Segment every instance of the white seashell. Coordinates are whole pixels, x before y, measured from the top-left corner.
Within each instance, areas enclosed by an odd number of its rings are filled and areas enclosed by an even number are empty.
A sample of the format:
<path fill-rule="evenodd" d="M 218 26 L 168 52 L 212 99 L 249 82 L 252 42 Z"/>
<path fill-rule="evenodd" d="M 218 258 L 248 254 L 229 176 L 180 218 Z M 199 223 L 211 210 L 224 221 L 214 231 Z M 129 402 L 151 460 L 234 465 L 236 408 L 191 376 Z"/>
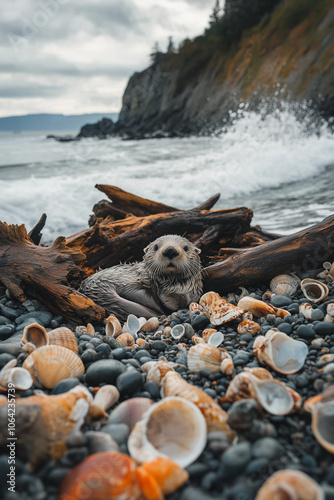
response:
<path fill-rule="evenodd" d="M 312 428 L 314 435 L 319 443 L 330 453 L 334 453 L 334 386 L 331 385 L 320 395 L 315 396 L 305 401 L 304 406 L 305 410 L 312 414 Z"/>
<path fill-rule="evenodd" d="M 171 330 L 171 336 L 175 339 L 180 339 L 184 336 L 185 332 L 185 329 L 183 325 L 181 324 L 177 324 L 179 325 L 175 325 Z"/>
<path fill-rule="evenodd" d="M 334 354 L 328 353 L 330 354 L 325 354 L 320 357 L 319 360 L 320 362 L 324 364 L 329 363 L 333 361 L 334 361 Z"/>
<path fill-rule="evenodd" d="M 276 329 L 272 329 L 267 332 L 265 336 L 258 336 L 255 340 L 253 348 L 254 354 L 260 362 L 269 366 L 279 373 L 288 374 L 292 374 L 298 372 L 304 365 L 308 350 L 307 346 L 302 342 L 293 339 L 284 333 L 279 331 Z"/>
<path fill-rule="evenodd" d="M 191 341 L 192 339 L 192 343 L 196 345 L 196 344 L 201 343 L 205 343 L 204 339 L 198 335 L 196 333 L 194 336 L 193 334 Z"/>
<path fill-rule="evenodd" d="M 72 331 L 68 328 L 64 327 L 60 327 L 51 331 L 47 333 L 48 345 L 59 345 L 66 348 L 71 350 L 74 352 L 78 353 L 78 343 L 76 338 Z"/>
<path fill-rule="evenodd" d="M 326 315 L 324 319 L 325 322 L 330 323 L 334 323 L 334 317 L 327 314 Z"/>
<path fill-rule="evenodd" d="M 297 291 L 299 284 L 300 280 L 293 275 L 289 274 L 284 274 L 277 276 L 271 280 L 270 284 L 270 288 L 273 293 L 278 294 L 287 294 L 291 296 Z"/>
<path fill-rule="evenodd" d="M 245 311 L 249 311 L 256 317 L 261 317 L 266 316 L 269 314 L 273 314 L 278 317 L 284 318 L 286 316 L 291 314 L 289 312 L 282 309 L 277 308 L 265 302 L 256 299 L 252 297 L 245 297 L 238 302 L 238 307 L 242 307 Z"/>
<path fill-rule="evenodd" d="M 174 366 L 178 366 L 174 363 L 172 363 L 165 361 L 151 361 L 142 365 L 141 368 L 143 372 L 147 373 L 147 381 L 152 381 L 156 383 L 161 388 L 162 381 L 168 371 L 174 371 Z"/>
<path fill-rule="evenodd" d="M 252 334 L 253 335 L 254 335 L 260 332 L 261 328 L 259 324 L 253 321 L 249 320 L 244 320 L 240 323 L 239 324 L 237 329 L 240 334 L 247 333 L 247 332 Z"/>
<path fill-rule="evenodd" d="M 327 305 L 327 309 L 326 311 L 329 316 L 334 318 L 334 303 L 331 303 Z"/>
<path fill-rule="evenodd" d="M 142 321 L 132 314 L 130 314 L 127 318 L 127 320 L 123 327 L 123 333 L 129 333 L 135 336 L 141 328 L 142 326 Z"/>
<path fill-rule="evenodd" d="M 285 469 L 286 470 L 280 470 L 275 473 L 266 481 L 257 494 L 255 500 L 324 500 L 325 498 L 324 492 L 320 485 L 307 475 L 301 471 Z"/>
<path fill-rule="evenodd" d="M 100 388 L 95 396 L 93 401 L 90 406 L 89 415 L 93 418 L 99 418 L 108 416 L 105 411 L 110 408 L 119 400 L 120 394 L 118 390 L 115 386 L 109 385 L 105 385 Z"/>
<path fill-rule="evenodd" d="M 326 341 L 322 338 L 317 338 L 313 340 L 312 340 L 311 344 L 316 345 L 320 345 L 318 346 L 324 345 L 322 344 Z"/>
<path fill-rule="evenodd" d="M 216 347 L 217 347 L 223 342 L 224 338 L 224 336 L 222 332 L 218 332 L 217 330 L 213 329 L 205 329 L 202 334 L 202 339 L 207 343 Z"/>
<path fill-rule="evenodd" d="M 37 323 L 33 323 L 26 326 L 23 331 L 23 335 L 21 341 L 21 347 L 28 343 L 31 344 L 37 348 L 41 347 L 48 344 L 49 342 L 47 333 L 44 327 L 43 327 Z"/>
<path fill-rule="evenodd" d="M 205 448 L 207 439 L 207 430 L 205 420 L 200 410 L 192 403 L 179 397 L 167 397 L 151 406 L 144 415 L 142 420 L 137 423 L 131 433 L 128 440 L 128 447 L 130 455 L 136 462 L 141 463 L 149 462 L 159 457 L 169 458 L 182 467 L 186 467 L 195 461 Z"/>
<path fill-rule="evenodd" d="M 95 330 L 94 326 L 90 323 L 88 323 L 86 329 L 87 327 L 87 331 L 86 333 L 91 336 L 95 336 Z"/>
<path fill-rule="evenodd" d="M 263 293 L 262 298 L 263 301 L 270 301 L 272 297 L 276 295 L 276 294 L 269 290 L 267 290 L 267 291 Z"/>
<path fill-rule="evenodd" d="M 15 387 L 15 389 L 22 390 L 26 390 L 30 388 L 33 384 L 33 380 L 28 370 L 21 368 L 16 368 L 17 360 L 13 359 L 4 366 L 0 372 L 0 391 L 8 391 L 8 384 L 13 384 Z"/>
<path fill-rule="evenodd" d="M 125 347 L 129 347 L 134 345 L 135 340 L 132 334 L 130 333 L 123 333 L 117 337 L 117 342 L 123 346 Z"/>
<path fill-rule="evenodd" d="M 225 350 L 221 348 L 221 358 L 220 371 L 225 374 L 228 375 L 232 375 L 233 372 L 235 368 L 234 365 L 231 355 Z"/>
<path fill-rule="evenodd" d="M 308 303 L 302 303 L 299 308 L 299 312 L 303 314 L 303 315 L 306 319 L 310 320 L 312 319 L 312 315 L 313 309 L 312 305 Z"/>
<path fill-rule="evenodd" d="M 315 303 L 321 302 L 328 296 L 329 290 L 327 286 L 321 282 L 313 279 L 304 279 L 301 283 L 301 288 L 305 297 Z"/>
<path fill-rule="evenodd" d="M 250 311 L 246 311 L 242 316 L 242 320 L 247 320 L 252 321 L 253 319 L 253 315 Z"/>
<path fill-rule="evenodd" d="M 188 353 L 187 360 L 188 369 L 192 372 L 199 372 L 202 370 L 208 370 L 214 373 L 220 372 L 221 358 L 221 351 L 217 347 L 204 343 L 198 343 L 190 348 Z"/>
<path fill-rule="evenodd" d="M 122 333 L 122 327 L 118 319 L 114 316 L 109 316 L 105 321 L 105 331 L 106 335 L 116 338 Z"/>
<path fill-rule="evenodd" d="M 114 424 L 125 423 L 131 431 L 137 422 L 142 419 L 143 415 L 147 410 L 147 409 L 153 405 L 153 402 L 147 398 L 143 398 L 137 397 L 124 401 L 118 405 L 116 407 L 111 413 L 108 420 L 108 424 Z"/>

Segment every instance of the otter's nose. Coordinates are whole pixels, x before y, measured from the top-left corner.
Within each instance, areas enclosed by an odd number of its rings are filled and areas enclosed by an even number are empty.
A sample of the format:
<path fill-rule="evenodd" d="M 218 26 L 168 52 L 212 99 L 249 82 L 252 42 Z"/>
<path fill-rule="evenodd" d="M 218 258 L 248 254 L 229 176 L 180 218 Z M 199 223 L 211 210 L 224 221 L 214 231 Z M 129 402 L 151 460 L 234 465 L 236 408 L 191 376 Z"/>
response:
<path fill-rule="evenodd" d="M 174 247 L 170 246 L 168 248 L 164 250 L 163 255 L 164 256 L 170 259 L 172 259 L 178 256 L 179 254 L 177 250 Z"/>

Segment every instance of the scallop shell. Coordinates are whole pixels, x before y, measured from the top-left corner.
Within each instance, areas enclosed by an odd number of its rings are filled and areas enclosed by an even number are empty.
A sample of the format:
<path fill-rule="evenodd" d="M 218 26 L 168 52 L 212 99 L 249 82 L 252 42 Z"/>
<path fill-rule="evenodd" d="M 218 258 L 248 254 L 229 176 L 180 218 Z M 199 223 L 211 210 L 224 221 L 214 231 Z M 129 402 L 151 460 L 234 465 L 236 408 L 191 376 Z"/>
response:
<path fill-rule="evenodd" d="M 105 385 L 100 388 L 95 396 L 93 401 L 91 405 L 90 404 L 89 414 L 91 418 L 96 419 L 108 416 L 106 412 L 111 407 L 119 400 L 120 394 L 118 390 L 115 386 L 109 385 Z"/>
<path fill-rule="evenodd" d="M 137 470 L 144 471 L 154 478 L 161 490 L 163 494 L 168 495 L 174 492 L 187 482 L 189 478 L 189 474 L 181 467 L 174 462 L 168 459 L 160 457 L 155 460 L 150 462 L 145 463 Z"/>
<path fill-rule="evenodd" d="M 323 283 L 319 281 L 312 279 L 304 279 L 301 283 L 301 288 L 305 297 L 315 303 L 321 302 L 328 296 L 329 290 L 327 286 Z"/>
<path fill-rule="evenodd" d="M 310 320 L 312 319 L 312 315 L 313 309 L 312 305 L 308 303 L 301 303 L 299 309 L 299 313 L 303 314 L 303 315 L 306 319 Z"/>
<path fill-rule="evenodd" d="M 249 320 L 244 320 L 239 324 L 237 329 L 240 334 L 249 333 L 253 335 L 255 335 L 260 332 L 261 328 L 259 324 L 253 321 Z"/>
<path fill-rule="evenodd" d="M 160 324 L 158 319 L 157 317 L 153 317 L 146 321 L 145 323 L 142 327 L 141 329 L 149 333 L 152 332 L 158 328 Z"/>
<path fill-rule="evenodd" d="M 201 343 L 205 343 L 204 339 L 198 335 L 196 334 L 194 335 L 193 335 L 191 340 L 194 345 Z"/>
<path fill-rule="evenodd" d="M 209 315 L 211 324 L 215 326 L 220 325 L 233 320 L 242 315 L 245 311 L 239 307 L 235 306 L 231 304 L 226 301 L 215 292 L 208 292 L 202 296 L 200 300 L 200 304 L 205 310 Z"/>
<path fill-rule="evenodd" d="M 162 381 L 168 371 L 174 371 L 174 367 L 176 364 L 165 361 L 151 361 L 142 365 L 141 368 L 143 372 L 147 373 L 147 381 L 152 381 L 156 383 L 161 388 Z"/>
<path fill-rule="evenodd" d="M 205 329 L 202 334 L 202 339 L 203 337 L 204 341 L 210 345 L 217 347 L 223 342 L 224 338 L 224 336 L 222 332 L 218 332 L 217 330 L 213 329 Z"/>
<path fill-rule="evenodd" d="M 133 345 L 135 341 L 135 340 L 132 334 L 128 333 L 123 333 L 117 337 L 117 342 L 124 347 L 129 347 Z"/>
<path fill-rule="evenodd" d="M 91 336 L 95 336 L 95 330 L 94 326 L 90 323 L 88 323 L 86 329 L 87 330 L 86 333 Z"/>
<path fill-rule="evenodd" d="M 4 366 L 0 372 L 0 391 L 8 391 L 8 384 L 13 384 L 15 387 L 15 389 L 22 390 L 27 390 L 33 385 L 33 381 L 29 371 L 23 368 L 16 368 L 17 360 L 13 359 Z"/>
<path fill-rule="evenodd" d="M 293 275 L 289 274 L 284 274 L 277 276 L 271 280 L 270 284 L 270 288 L 273 293 L 278 294 L 286 294 L 292 296 L 297 290 L 299 286 L 300 280 Z"/>
<path fill-rule="evenodd" d="M 63 380 L 70 377 L 76 377 L 84 373 L 84 366 L 80 358 L 72 351 L 64 347 L 55 345 L 47 345 L 39 348 L 32 352 L 23 363 L 23 367 L 29 371 L 35 383 L 38 382 L 44 387 L 51 389 L 58 383 Z"/>
<path fill-rule="evenodd" d="M 208 432 L 215 431 L 220 431 L 224 433 L 230 441 L 234 439 L 234 433 L 227 423 L 227 413 L 208 395 L 200 389 L 188 383 L 177 373 L 177 372 L 170 371 L 166 375 L 163 381 L 162 390 L 162 395 L 166 397 L 171 396 L 177 396 L 185 399 L 195 404 L 201 411 L 206 421 Z"/>
<path fill-rule="evenodd" d="M 264 484 L 259 491 L 255 500 L 267 500 L 271 499 L 276 500 L 324 500 L 325 496 L 323 490 L 318 483 L 317 483 L 307 475 L 301 471 L 285 469 L 286 470 L 280 470 L 273 474 Z"/>
<path fill-rule="evenodd" d="M 109 316 L 105 321 L 105 331 L 106 335 L 116 338 L 122 333 L 122 327 L 118 319 L 114 316 Z"/>
<path fill-rule="evenodd" d="M 221 360 L 220 368 L 221 372 L 227 375 L 232 375 L 235 369 L 233 361 L 231 356 L 226 350 L 222 349 L 221 350 Z"/>
<path fill-rule="evenodd" d="M 143 415 L 143 419 L 136 424 L 129 437 L 128 442 L 128 447 L 130 455 L 134 458 L 137 463 L 142 463 L 149 462 L 159 457 L 169 458 L 182 467 L 186 467 L 195 461 L 205 448 L 207 439 L 207 432 L 205 420 L 199 409 L 192 403 L 179 397 L 165 397 L 164 399 L 150 407 L 147 412 Z"/>
<path fill-rule="evenodd" d="M 141 419 L 143 415 L 150 407 L 153 403 L 150 399 L 146 398 L 134 398 L 124 401 L 117 406 L 110 414 L 108 423 L 111 424 L 125 423 L 131 431 L 135 424 Z"/>
<path fill-rule="evenodd" d="M 269 314 L 273 314 L 278 317 L 283 318 L 291 313 L 282 309 L 277 308 L 269 304 L 259 300 L 252 297 L 245 297 L 238 302 L 238 306 L 242 308 L 247 311 L 249 311 L 256 317 L 261 317 L 266 316 Z"/>
<path fill-rule="evenodd" d="M 31 324 L 26 326 L 23 331 L 23 335 L 21 341 L 22 346 L 28 343 L 33 344 L 37 348 L 41 347 L 48 344 L 48 337 L 45 328 L 40 325 L 36 323 Z"/>
<path fill-rule="evenodd" d="M 71 350 L 74 352 L 78 353 L 78 343 L 73 333 L 70 329 L 65 327 L 61 327 L 53 330 L 47 334 L 48 340 L 48 345 L 59 345 Z"/>
<path fill-rule="evenodd" d="M 253 352 L 261 364 L 266 364 L 279 373 L 287 374 L 293 374 L 299 371 L 304 365 L 308 352 L 308 348 L 303 342 L 295 340 L 277 329 L 272 329 L 267 332 L 265 336 L 258 336 L 255 340 L 253 348 Z"/>
<path fill-rule="evenodd" d="M 190 348 L 188 353 L 187 360 L 188 369 L 192 372 L 199 372 L 202 370 L 207 370 L 213 373 L 217 373 L 220 372 L 221 358 L 221 351 L 217 347 L 204 343 L 200 343 L 195 345 Z"/>
<path fill-rule="evenodd" d="M 312 428 L 314 435 L 317 440 L 325 449 L 331 453 L 334 453 L 334 385 L 327 387 L 323 394 L 310 398 L 304 402 L 304 409 L 312 414 Z"/>

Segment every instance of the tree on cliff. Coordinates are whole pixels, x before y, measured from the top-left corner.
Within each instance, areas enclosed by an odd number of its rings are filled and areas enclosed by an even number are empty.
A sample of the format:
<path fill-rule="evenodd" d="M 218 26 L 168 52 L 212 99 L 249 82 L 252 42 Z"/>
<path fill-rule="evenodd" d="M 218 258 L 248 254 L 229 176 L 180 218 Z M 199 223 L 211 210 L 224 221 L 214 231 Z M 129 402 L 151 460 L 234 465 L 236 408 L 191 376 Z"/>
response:
<path fill-rule="evenodd" d="M 223 10 L 220 5 L 220 0 L 216 0 L 215 6 L 213 7 L 213 11 L 210 17 L 209 23 L 211 26 L 217 23 L 218 23 L 221 18 L 221 17 Z"/>
<path fill-rule="evenodd" d="M 150 55 L 150 58 L 152 63 L 155 64 L 159 63 L 162 59 L 164 55 L 164 54 L 160 49 L 158 42 L 155 42 L 152 51 Z"/>
<path fill-rule="evenodd" d="M 175 52 L 175 47 L 172 36 L 169 36 L 168 38 L 168 42 L 167 51 L 168 53 Z"/>

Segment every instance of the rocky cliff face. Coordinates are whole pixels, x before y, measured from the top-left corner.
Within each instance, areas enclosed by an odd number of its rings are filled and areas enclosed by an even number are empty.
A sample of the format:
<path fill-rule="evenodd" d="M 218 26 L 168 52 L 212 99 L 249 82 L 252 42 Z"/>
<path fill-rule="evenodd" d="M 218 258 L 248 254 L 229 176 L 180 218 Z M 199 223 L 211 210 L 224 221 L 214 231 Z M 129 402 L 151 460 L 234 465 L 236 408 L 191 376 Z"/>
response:
<path fill-rule="evenodd" d="M 296 101 L 311 101 L 324 114 L 334 117 L 334 9 L 333 0 L 320 0 L 313 2 L 306 0 L 285 0 L 280 3 L 270 16 L 263 20 L 259 25 L 245 33 L 241 41 L 231 51 L 223 53 L 216 52 L 189 76 L 185 76 L 183 59 L 177 54 L 131 77 L 123 97 L 123 104 L 118 123 L 118 129 L 135 137 L 150 135 L 175 135 L 209 131 L 226 122 L 230 110 L 236 110 L 243 101 L 251 108 L 259 107 L 263 96 L 278 96 Z"/>

